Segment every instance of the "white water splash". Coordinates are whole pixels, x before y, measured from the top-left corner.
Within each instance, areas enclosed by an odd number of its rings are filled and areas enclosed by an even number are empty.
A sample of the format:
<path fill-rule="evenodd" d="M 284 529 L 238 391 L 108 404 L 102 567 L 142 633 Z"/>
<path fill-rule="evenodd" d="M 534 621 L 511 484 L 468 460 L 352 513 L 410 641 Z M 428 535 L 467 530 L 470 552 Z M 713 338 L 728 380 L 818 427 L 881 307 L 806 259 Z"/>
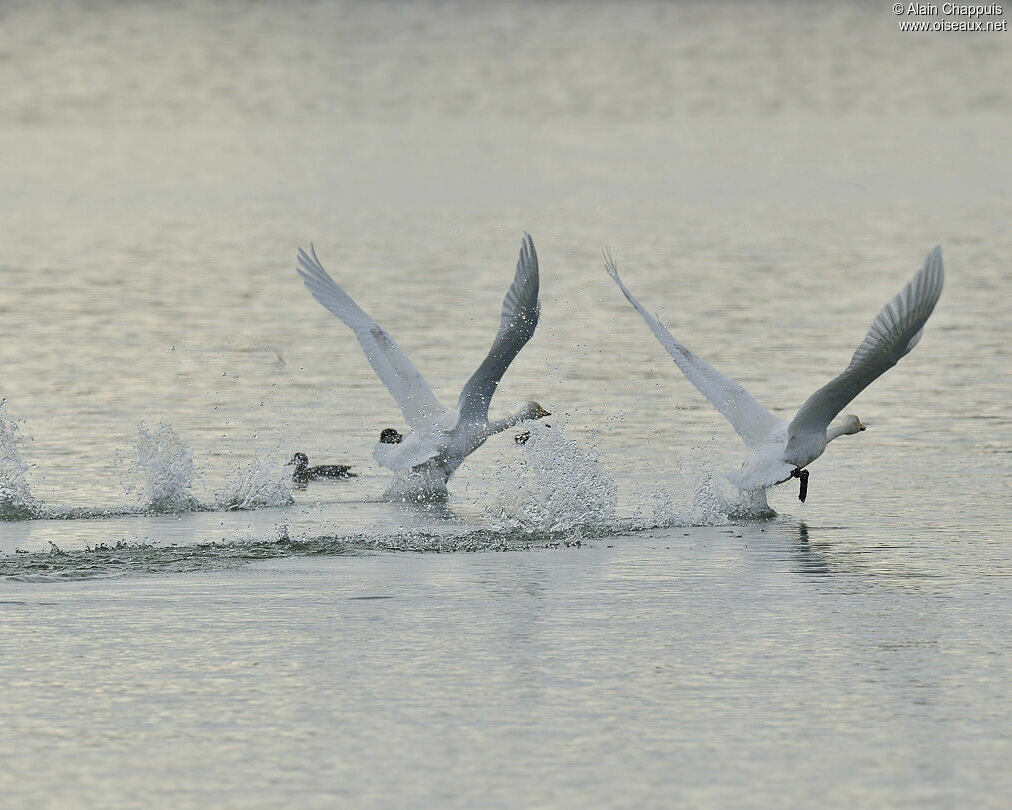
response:
<path fill-rule="evenodd" d="M 765 519 L 775 515 L 767 504 L 765 491 L 743 492 L 731 485 L 724 471 L 716 469 L 714 443 L 711 439 L 707 444 L 694 448 L 677 460 L 674 469 L 664 475 L 664 485 L 653 492 L 646 509 L 636 522 L 637 528 L 672 526 L 718 526 L 741 520 Z"/>
<path fill-rule="evenodd" d="M 423 465 L 413 469 L 394 472 L 392 480 L 384 494 L 384 499 L 418 504 L 446 502 L 449 496 L 447 485 L 441 472 L 433 467 Z"/>
<path fill-rule="evenodd" d="M 215 508 L 225 510 L 247 510 L 291 505 L 294 501 L 290 490 L 291 473 L 283 463 L 257 458 L 250 462 L 237 468 L 227 482 L 223 490 L 215 494 Z M 271 458 L 277 457 L 277 452 Z"/>
<path fill-rule="evenodd" d="M 128 492 L 136 492 L 140 501 L 145 509 L 152 512 L 172 513 L 192 511 L 202 508 L 192 493 L 196 470 L 192 451 L 169 424 L 160 423 L 158 429 L 151 431 L 143 422 L 138 425 L 138 435 L 136 443 L 136 458 L 130 469 L 134 482 L 126 488 Z"/>
<path fill-rule="evenodd" d="M 616 524 L 617 485 L 601 468 L 596 448 L 587 449 L 565 436 L 564 425 L 560 419 L 554 418 L 550 425 L 540 422 L 526 430 L 529 435 L 525 443 L 516 447 L 497 475 L 491 504 L 485 508 L 486 519 L 497 530 L 576 531 L 601 529 Z"/>
<path fill-rule="evenodd" d="M 4 403 L 0 401 L 0 520 L 23 520 L 41 516 L 44 510 L 41 502 L 32 495 L 26 476 L 29 466 L 21 459 L 19 447 L 24 437 L 16 421 L 5 416 L 2 410 Z"/>

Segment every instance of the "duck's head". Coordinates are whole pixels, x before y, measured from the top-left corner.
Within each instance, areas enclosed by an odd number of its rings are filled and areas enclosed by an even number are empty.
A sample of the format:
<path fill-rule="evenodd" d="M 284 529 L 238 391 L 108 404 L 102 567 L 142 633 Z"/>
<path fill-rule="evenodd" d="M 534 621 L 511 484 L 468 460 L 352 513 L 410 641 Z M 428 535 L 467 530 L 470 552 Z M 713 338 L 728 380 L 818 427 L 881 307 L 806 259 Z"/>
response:
<path fill-rule="evenodd" d="M 380 443 L 391 444 L 401 443 L 403 439 L 403 435 L 393 428 L 386 428 L 381 431 L 379 439 Z"/>
<path fill-rule="evenodd" d="M 301 469 L 308 466 L 308 457 L 304 452 L 296 452 L 288 464 L 293 466 L 297 469 Z"/>

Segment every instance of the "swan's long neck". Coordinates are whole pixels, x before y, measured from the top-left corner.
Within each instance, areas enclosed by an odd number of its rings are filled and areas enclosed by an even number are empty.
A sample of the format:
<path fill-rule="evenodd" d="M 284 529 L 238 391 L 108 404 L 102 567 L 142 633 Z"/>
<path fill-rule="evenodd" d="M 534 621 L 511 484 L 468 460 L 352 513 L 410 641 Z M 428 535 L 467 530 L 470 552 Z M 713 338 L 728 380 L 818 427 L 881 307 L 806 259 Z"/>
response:
<path fill-rule="evenodd" d="M 526 409 L 522 409 L 515 414 L 501 419 L 490 421 L 488 424 L 488 434 L 493 435 L 509 429 L 530 418 L 526 413 Z"/>
<path fill-rule="evenodd" d="M 827 444 L 837 438 L 843 435 L 848 435 L 853 432 L 847 429 L 845 425 L 837 425 L 835 426 L 831 426 L 826 430 Z"/>

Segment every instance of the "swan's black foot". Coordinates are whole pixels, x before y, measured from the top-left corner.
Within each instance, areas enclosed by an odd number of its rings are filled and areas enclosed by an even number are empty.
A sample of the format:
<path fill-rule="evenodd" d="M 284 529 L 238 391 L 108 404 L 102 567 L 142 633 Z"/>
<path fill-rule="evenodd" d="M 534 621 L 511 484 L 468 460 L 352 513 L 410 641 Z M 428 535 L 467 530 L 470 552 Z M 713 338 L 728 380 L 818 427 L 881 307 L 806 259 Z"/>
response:
<path fill-rule="evenodd" d="M 807 495 L 809 471 L 801 468 L 796 468 L 791 472 L 791 477 L 799 478 L 800 482 L 799 501 L 805 502 Z"/>

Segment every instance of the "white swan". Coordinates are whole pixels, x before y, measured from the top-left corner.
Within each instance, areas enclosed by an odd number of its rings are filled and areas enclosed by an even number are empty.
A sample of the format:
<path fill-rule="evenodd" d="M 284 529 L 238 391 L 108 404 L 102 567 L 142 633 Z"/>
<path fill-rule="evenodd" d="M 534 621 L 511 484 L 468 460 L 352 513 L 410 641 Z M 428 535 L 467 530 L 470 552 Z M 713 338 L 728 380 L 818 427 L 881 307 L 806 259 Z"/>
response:
<path fill-rule="evenodd" d="M 464 458 L 479 447 L 491 436 L 526 420 L 538 419 L 550 414 L 536 402 L 529 402 L 515 415 L 490 422 L 488 416 L 489 404 L 499 382 L 510 364 L 533 335 L 540 316 L 538 260 L 531 237 L 525 232 L 514 279 L 502 304 L 500 327 L 487 356 L 465 385 L 454 410 L 444 407 L 418 371 L 390 335 L 356 304 L 322 267 L 312 245 L 310 254 L 299 248 L 298 272 L 314 298 L 353 330 L 368 360 L 399 406 L 411 431 L 405 437 L 390 427 L 384 430 L 374 450 L 374 458 L 382 466 L 395 471 L 414 469 L 430 481 L 434 478 L 445 484 Z"/>
<path fill-rule="evenodd" d="M 941 248 L 936 246 L 910 282 L 881 310 L 844 371 L 809 397 L 790 422 L 772 415 L 741 386 L 695 355 L 672 336 L 656 317 L 650 315 L 631 294 L 620 279 L 615 263 L 608 251 L 604 252 L 606 270 L 689 380 L 731 424 L 752 452 L 739 470 L 727 476 L 733 484 L 743 490 L 762 490 L 796 477 L 801 480 L 800 499 L 805 501 L 809 471 L 804 468 L 824 453 L 827 443 L 838 437 L 866 430 L 857 416 L 846 416 L 838 425 L 829 426 L 833 419 L 865 388 L 894 365 L 917 344 L 923 333 L 923 328 L 941 294 L 944 278 Z"/>

